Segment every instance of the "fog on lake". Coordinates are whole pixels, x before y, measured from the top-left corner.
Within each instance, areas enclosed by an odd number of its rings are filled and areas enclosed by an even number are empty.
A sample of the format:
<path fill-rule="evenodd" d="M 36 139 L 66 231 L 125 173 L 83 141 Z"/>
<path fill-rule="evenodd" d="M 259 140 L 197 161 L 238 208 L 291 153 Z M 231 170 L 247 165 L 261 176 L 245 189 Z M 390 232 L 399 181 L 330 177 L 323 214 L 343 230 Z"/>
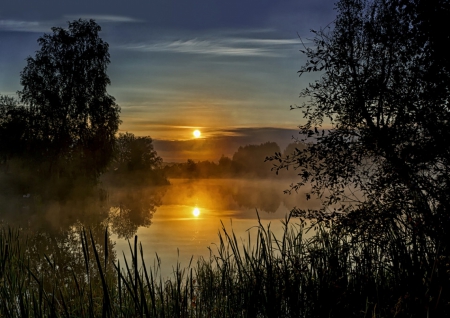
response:
<path fill-rule="evenodd" d="M 40 197 L 26 194 L 16 198 L 1 198 L 1 207 L 3 212 L 0 218 L 2 224 L 20 228 L 30 238 L 26 243 L 36 254 L 59 255 L 61 260 L 76 257 L 80 253 L 78 235 L 83 228 L 91 230 L 96 241 L 103 244 L 105 237 L 105 229 L 108 228 L 107 236 L 110 257 L 122 259 L 122 253 L 129 257 L 129 240 L 137 236 L 143 247 L 145 264 L 155 264 L 156 252 L 161 260 L 162 276 L 169 276 L 178 260 L 182 266 L 187 266 L 192 256 L 194 260 L 201 256 L 206 258 L 210 256 L 209 246 L 214 252 L 214 244 L 218 242 L 218 233 L 223 224 L 246 244 L 248 240 L 248 235 L 254 233 L 254 227 L 258 225 L 257 210 L 263 226 L 271 223 L 271 228 L 275 234 L 281 233 L 282 227 L 281 222 L 293 207 L 313 208 L 317 202 L 306 201 L 304 193 L 287 195 L 282 192 L 288 187 L 286 180 L 268 179 L 171 179 L 169 186 L 149 187 L 107 187 L 94 193 L 87 195 L 80 190 L 80 196 L 63 202 L 44 202 Z"/>

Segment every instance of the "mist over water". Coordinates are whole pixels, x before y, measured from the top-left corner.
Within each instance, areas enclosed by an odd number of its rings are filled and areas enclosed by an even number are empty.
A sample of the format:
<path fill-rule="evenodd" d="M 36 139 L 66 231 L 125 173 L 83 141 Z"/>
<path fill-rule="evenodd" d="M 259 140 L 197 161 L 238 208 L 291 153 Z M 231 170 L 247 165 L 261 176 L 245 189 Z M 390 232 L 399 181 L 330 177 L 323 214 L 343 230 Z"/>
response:
<path fill-rule="evenodd" d="M 105 240 L 105 229 L 108 228 L 107 241 L 111 249 L 110 256 L 122 259 L 122 252 L 129 256 L 128 240 L 136 235 L 143 246 L 146 263 L 153 264 L 156 252 L 162 260 L 163 276 L 169 276 L 177 261 L 187 266 L 191 257 L 209 257 L 209 247 L 218 242 L 218 233 L 223 223 L 229 231 L 233 230 L 243 243 L 248 241 L 249 230 L 258 224 L 257 210 L 262 223 L 266 225 L 270 222 L 275 233 L 280 233 L 282 227 L 281 222 L 293 207 L 313 208 L 318 202 L 306 201 L 304 194 L 287 195 L 282 192 L 288 187 L 285 179 L 170 179 L 170 185 L 162 186 L 119 187 L 106 185 L 89 193 L 74 194 L 65 201 L 46 201 L 39 197 L 28 193 L 0 198 L 2 212 L 0 219 L 3 224 L 19 228 L 35 239 L 29 240 L 28 244 L 35 244 L 31 249 L 37 252 L 67 254 L 65 257 L 76 257 L 79 243 L 76 237 L 83 228 L 91 230 L 101 246 Z"/>
<path fill-rule="evenodd" d="M 171 267 L 179 260 L 184 266 L 188 265 L 190 258 L 194 255 L 194 260 L 200 256 L 209 257 L 209 246 L 214 253 L 214 244 L 218 244 L 218 233 L 223 223 L 229 232 L 233 231 L 246 245 L 250 233 L 255 243 L 254 228 L 257 224 L 257 210 L 262 224 L 267 225 L 270 221 L 273 232 L 281 234 L 282 226 L 281 222 L 294 206 L 314 207 L 313 201 L 304 201 L 305 195 L 287 195 L 282 193 L 285 186 L 285 180 L 257 179 L 248 180 L 242 179 L 200 179 L 196 180 L 180 179 L 173 179 L 162 199 L 162 203 L 153 217 L 151 226 L 147 228 L 142 227 L 136 232 L 147 254 L 148 264 L 152 264 L 156 252 L 160 256 L 166 277 L 172 272 Z M 126 249 L 128 245 L 117 240 L 117 249 Z"/>

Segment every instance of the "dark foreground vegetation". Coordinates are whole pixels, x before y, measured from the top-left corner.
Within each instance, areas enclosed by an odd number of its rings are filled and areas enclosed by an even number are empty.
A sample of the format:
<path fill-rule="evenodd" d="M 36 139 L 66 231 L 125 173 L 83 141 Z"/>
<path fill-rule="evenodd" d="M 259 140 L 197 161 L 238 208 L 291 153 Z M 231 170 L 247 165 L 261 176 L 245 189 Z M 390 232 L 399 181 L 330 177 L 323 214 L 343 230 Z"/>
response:
<path fill-rule="evenodd" d="M 60 249 L 44 251 L 36 248 L 45 237 L 27 236 L 19 230 L 3 228 L 0 238 L 0 300 L 2 317 L 53 316 L 279 317 L 444 317 L 450 316 L 450 127 L 450 61 L 446 45 L 450 40 L 450 33 L 446 24 L 450 17 L 450 4 L 443 0 L 342 0 L 337 3 L 337 19 L 326 28 L 313 32 L 315 39 L 302 50 L 308 60 L 298 73 L 318 72 L 320 77 L 301 92 L 304 123 L 300 128 L 303 138 L 290 154 L 281 154 L 279 148 L 271 158 L 277 172 L 291 167 L 299 176 L 292 189 L 311 188 L 305 197 L 320 200 L 319 208 L 294 207 L 291 215 L 316 224 L 318 233 L 311 239 L 302 240 L 304 227 L 292 228 L 287 220 L 284 236 L 276 239 L 269 230 L 259 227 L 258 240 L 242 248 L 234 235 L 223 230 L 219 244 L 209 259 L 200 259 L 186 268 L 176 267 L 172 279 L 167 280 L 159 275 L 159 258 L 151 268 L 143 264 L 143 250 L 134 242 L 131 259 L 117 262 L 106 231 L 101 245 L 101 221 L 92 232 L 72 227 L 71 242 L 59 242 Z M 39 38 L 41 51 L 28 60 L 21 77 L 20 101 L 2 96 L 0 100 L 0 163 L 5 172 L 6 188 L 19 180 L 18 193 L 38 193 L 40 198 L 56 198 L 63 201 L 65 193 L 97 184 L 101 176 L 120 186 L 128 176 L 143 176 L 141 182 L 165 183 L 165 176 L 156 171 L 162 166 L 149 139 L 126 134 L 117 136 L 120 108 L 106 91 L 109 80 L 105 72 L 109 60 L 108 45 L 97 36 L 100 28 L 93 20 L 69 22 L 69 30 L 54 27 L 53 34 Z M 259 150 L 252 146 L 239 149 L 233 159 L 225 158 L 217 165 L 243 171 L 251 153 Z M 149 224 L 148 214 L 137 213 L 137 221 L 121 230 L 127 238 L 140 224 Z M 181 166 L 173 166 L 173 173 L 186 171 L 194 177 L 200 177 L 193 161 Z M 125 217 L 119 202 L 115 226 L 120 227 Z M 45 184 L 51 184 L 58 192 L 53 194 Z"/>
<path fill-rule="evenodd" d="M 2 316 L 15 317 L 263 317 L 446 317 L 450 314 L 449 301 L 449 258 L 433 248 L 418 250 L 404 241 L 403 234 L 394 232 L 386 233 L 389 242 L 383 246 L 367 237 L 358 242 L 339 230 L 318 228 L 315 236 L 306 240 L 302 238 L 304 226 L 291 224 L 287 218 L 283 236 L 276 238 L 270 230 L 259 225 L 257 241 L 242 247 L 235 235 L 223 229 L 219 236 L 220 242 L 211 252 L 210 258 L 195 260 L 186 268 L 174 267 L 172 279 L 159 276 L 159 258 L 152 264 L 143 263 L 143 250 L 136 237 L 130 245 L 132 257 L 116 263 L 108 252 L 108 240 L 103 244 L 95 242 L 93 233 L 83 230 L 74 234 L 80 248 L 69 251 L 74 254 L 70 261 L 62 262 L 62 255 L 36 254 L 31 247 L 32 237 L 25 238 L 19 230 L 1 228 L 0 241 L 0 311 Z"/>

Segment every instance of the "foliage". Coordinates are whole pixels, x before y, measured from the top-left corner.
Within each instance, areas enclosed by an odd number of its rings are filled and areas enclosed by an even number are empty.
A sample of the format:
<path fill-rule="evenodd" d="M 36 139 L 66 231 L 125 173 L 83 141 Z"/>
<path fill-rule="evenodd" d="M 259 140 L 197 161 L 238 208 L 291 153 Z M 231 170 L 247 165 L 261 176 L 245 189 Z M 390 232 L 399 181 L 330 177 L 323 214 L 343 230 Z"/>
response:
<path fill-rule="evenodd" d="M 106 72 L 109 61 L 108 44 L 99 37 L 100 26 L 93 21 L 80 19 L 69 23 L 68 29 L 54 27 L 51 34 L 45 34 L 38 39 L 40 49 L 34 57 L 28 57 L 26 66 L 21 73 L 22 90 L 18 92 L 21 102 L 25 105 L 8 114 L 11 120 L 22 124 L 19 138 L 15 142 L 20 145 L 21 155 L 32 161 L 34 166 L 39 174 L 58 178 L 62 176 L 73 178 L 80 174 L 95 180 L 105 168 L 112 155 L 115 140 L 114 136 L 120 123 L 119 116 L 120 109 L 106 89 L 110 82 Z M 17 116 L 17 113 L 26 115 L 23 119 Z M 5 129 L 12 128 L 10 124 Z"/>
<path fill-rule="evenodd" d="M 236 166 L 238 173 L 243 175 L 252 176 L 267 176 L 270 169 L 270 164 L 264 162 L 265 157 L 270 153 L 280 152 L 279 146 L 274 142 L 268 142 L 258 145 L 248 145 L 243 147 L 239 147 L 237 151 L 234 154 L 232 159 Z"/>
<path fill-rule="evenodd" d="M 29 122 L 29 115 L 26 108 L 19 104 L 19 102 L 14 98 L 6 96 L 0 95 L 0 164 L 5 163 L 12 157 L 23 152 L 22 145 L 23 134 Z"/>
<path fill-rule="evenodd" d="M 82 230 L 71 233 L 67 240 L 62 240 L 57 244 L 61 250 L 35 250 L 34 243 L 41 244 L 46 241 L 30 237 L 24 246 L 22 233 L 16 230 L 0 228 L 0 315 L 10 317 L 86 317 L 121 317 L 300 317 L 446 317 L 450 314 L 449 303 L 449 259 L 437 256 L 436 250 L 415 250 L 403 241 L 402 233 L 390 232 L 390 242 L 383 249 L 373 240 L 356 241 L 342 233 L 320 229 L 309 239 L 304 239 L 303 225 L 292 224 L 288 218 L 284 223 L 284 232 L 281 238 L 275 237 L 269 226 L 265 229 L 260 223 L 253 246 L 249 236 L 246 245 L 240 245 L 234 233 L 222 228 L 217 247 L 209 259 L 200 259 L 185 268 L 176 265 L 172 278 L 164 279 L 160 274 L 161 260 L 156 256 L 154 267 L 145 265 L 142 245 L 138 246 L 137 238 L 130 245 L 131 259 L 116 262 L 111 250 L 109 235 L 106 231 L 104 244 L 100 244 L 102 231 L 98 229 L 94 232 Z"/>
<path fill-rule="evenodd" d="M 164 169 L 169 177 L 176 178 L 232 178 L 239 177 L 243 178 L 254 177 L 264 178 L 274 176 L 270 171 L 270 163 L 264 162 L 267 155 L 271 153 L 280 151 L 279 146 L 274 142 L 268 142 L 258 145 L 248 145 L 239 147 L 232 158 L 222 155 L 217 163 L 209 161 L 200 161 L 196 162 L 189 158 L 186 163 L 179 163 L 166 165 Z"/>
<path fill-rule="evenodd" d="M 162 171 L 162 158 L 158 156 L 154 148 L 152 139 L 148 136 L 142 137 L 136 137 L 133 133 L 120 133 L 116 139 L 114 155 L 110 168 L 113 174 L 111 177 L 116 180 L 118 178 L 125 182 L 124 178 L 133 183 L 140 183 L 144 182 L 147 184 L 152 183 L 156 185 L 167 184 L 168 182 Z"/>
<path fill-rule="evenodd" d="M 114 162 L 116 169 L 131 171 L 142 170 L 153 170 L 161 167 L 162 159 L 157 154 L 153 147 L 152 140 L 149 136 L 141 137 L 137 137 L 133 134 L 128 132 L 124 134 L 120 133 L 116 141 L 116 152 Z"/>
<path fill-rule="evenodd" d="M 343 224 L 386 238 L 385 233 L 390 229 L 398 227 L 415 234 L 411 244 L 423 244 L 425 235 L 433 237 L 435 243 L 443 249 L 448 239 L 450 196 L 450 146 L 450 112 L 448 107 L 450 94 L 450 61 L 436 32 L 443 32 L 444 39 L 449 37 L 448 29 L 444 24 L 450 17 L 450 7 L 448 1 L 437 0 L 432 2 L 405 0 L 342 0 L 337 3 L 338 16 L 331 27 L 314 32 L 313 46 L 307 47 L 302 51 L 307 56 L 307 62 L 298 73 L 321 72 L 320 79 L 311 84 L 299 95 L 307 101 L 301 106 L 306 123 L 299 127 L 309 143 L 307 149 L 298 151 L 288 158 L 277 155 L 270 158 L 282 161 L 276 169 L 294 166 L 301 179 L 292 189 L 308 184 L 312 185 L 311 194 L 323 199 L 322 209 L 313 211 L 295 210 L 298 215 L 323 221 L 334 219 Z M 325 128 L 331 122 L 331 130 Z"/>
<path fill-rule="evenodd" d="M 305 143 L 295 142 L 291 143 L 290 143 L 283 152 L 283 156 L 286 157 L 294 155 L 300 151 L 306 149 L 306 147 Z"/>

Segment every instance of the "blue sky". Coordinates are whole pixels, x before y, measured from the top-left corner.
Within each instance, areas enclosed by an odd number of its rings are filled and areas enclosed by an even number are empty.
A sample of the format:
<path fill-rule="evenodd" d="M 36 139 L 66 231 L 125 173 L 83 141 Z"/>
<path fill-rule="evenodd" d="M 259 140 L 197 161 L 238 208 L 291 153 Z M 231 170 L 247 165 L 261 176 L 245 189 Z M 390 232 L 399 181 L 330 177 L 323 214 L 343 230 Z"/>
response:
<path fill-rule="evenodd" d="M 170 149 L 170 140 L 176 140 L 178 150 L 180 141 L 192 139 L 192 129 L 201 129 L 203 138 L 229 140 L 229 144 L 274 141 L 287 144 L 302 119 L 301 111 L 289 111 L 289 105 L 302 104 L 297 95 L 313 77 L 298 77 L 297 71 L 305 60 L 299 51 L 302 47 L 298 34 L 308 46 L 307 38 L 311 37 L 310 29 L 317 29 L 331 23 L 335 17 L 334 4 L 331 0 L 308 1 L 194 1 L 190 0 L 180 1 L 96 1 L 46 1 L 2 0 L 0 15 L 0 94 L 14 95 L 21 88 L 19 75 L 25 64 L 25 59 L 39 49 L 36 39 L 53 26 L 67 27 L 67 21 L 82 18 L 94 18 L 102 28 L 101 36 L 110 46 L 111 62 L 108 71 L 112 84 L 108 90 L 121 107 L 122 130 L 165 141 L 165 149 Z M 169 152 L 167 156 L 175 160 L 185 160 L 180 156 L 170 157 Z M 198 159 L 204 159 L 200 149 Z M 232 150 L 223 149 L 226 155 Z"/>

